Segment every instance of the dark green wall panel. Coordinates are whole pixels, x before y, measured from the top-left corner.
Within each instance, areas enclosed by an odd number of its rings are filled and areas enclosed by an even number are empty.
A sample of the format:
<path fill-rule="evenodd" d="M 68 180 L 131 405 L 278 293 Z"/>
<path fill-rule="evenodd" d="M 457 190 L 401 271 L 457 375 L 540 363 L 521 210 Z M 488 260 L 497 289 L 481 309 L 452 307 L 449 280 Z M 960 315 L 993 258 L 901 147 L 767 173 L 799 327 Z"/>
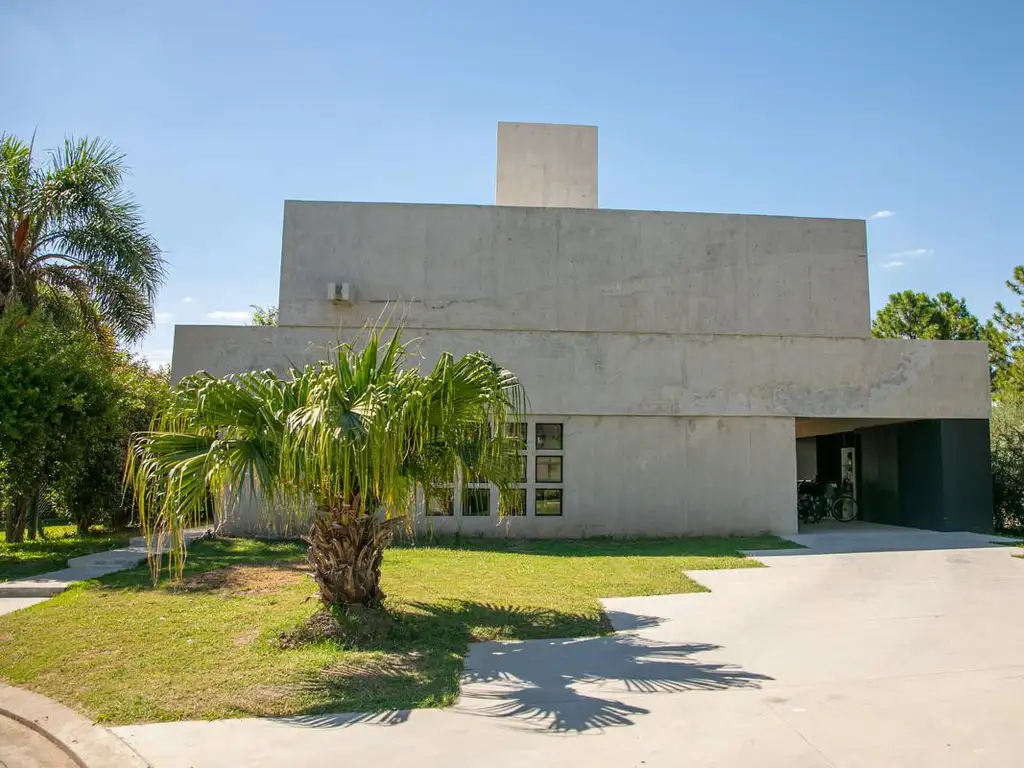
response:
<path fill-rule="evenodd" d="M 860 515 L 865 521 L 945 531 L 958 530 L 988 532 L 992 531 L 992 501 L 989 459 L 988 420 L 923 420 L 857 430 L 860 436 Z"/>

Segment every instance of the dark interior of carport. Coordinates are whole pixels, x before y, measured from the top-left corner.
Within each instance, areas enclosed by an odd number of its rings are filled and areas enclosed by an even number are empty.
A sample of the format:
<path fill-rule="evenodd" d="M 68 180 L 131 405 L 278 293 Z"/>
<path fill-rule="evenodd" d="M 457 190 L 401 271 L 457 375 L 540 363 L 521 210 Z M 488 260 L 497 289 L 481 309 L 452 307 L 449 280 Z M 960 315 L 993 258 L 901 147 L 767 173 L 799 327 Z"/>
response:
<path fill-rule="evenodd" d="M 852 448 L 854 481 L 860 521 L 943 531 L 991 532 L 993 526 L 988 421 L 982 419 L 881 420 L 839 419 L 797 419 L 797 479 L 839 483 L 842 476 L 844 462 L 848 462 Z"/>

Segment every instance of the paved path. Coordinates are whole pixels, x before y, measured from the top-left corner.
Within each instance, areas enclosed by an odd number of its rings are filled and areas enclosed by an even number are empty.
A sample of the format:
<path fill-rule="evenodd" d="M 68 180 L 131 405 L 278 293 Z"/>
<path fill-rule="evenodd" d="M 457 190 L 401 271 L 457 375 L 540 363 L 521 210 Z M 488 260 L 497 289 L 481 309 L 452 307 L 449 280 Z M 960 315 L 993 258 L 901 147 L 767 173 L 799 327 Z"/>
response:
<path fill-rule="evenodd" d="M 148 558 L 145 538 L 140 536 L 131 538 L 127 547 L 75 557 L 68 560 L 68 568 L 23 579 L 0 582 L 0 615 L 30 606 L 63 592 L 74 583 L 99 577 L 114 572 L 133 568 Z M 191 529 L 184 532 L 187 545 L 206 534 L 206 529 Z M 160 550 L 167 544 L 165 538 L 160 545 Z"/>
<path fill-rule="evenodd" d="M 811 549 L 763 555 L 768 568 L 695 573 L 712 593 L 604 601 L 620 634 L 605 638 L 480 644 L 472 647 L 458 707 L 370 717 L 341 715 L 272 720 L 245 720 L 129 726 L 114 731 L 158 767 L 329 765 L 343 755 L 347 763 L 382 763 L 392 767 L 525 766 L 757 766 L 761 768 L 880 768 L 886 766 L 1020 766 L 1019 728 L 1024 715 L 1024 561 L 979 535 L 931 533 L 856 524 L 837 531 L 824 526 L 796 538 Z"/>

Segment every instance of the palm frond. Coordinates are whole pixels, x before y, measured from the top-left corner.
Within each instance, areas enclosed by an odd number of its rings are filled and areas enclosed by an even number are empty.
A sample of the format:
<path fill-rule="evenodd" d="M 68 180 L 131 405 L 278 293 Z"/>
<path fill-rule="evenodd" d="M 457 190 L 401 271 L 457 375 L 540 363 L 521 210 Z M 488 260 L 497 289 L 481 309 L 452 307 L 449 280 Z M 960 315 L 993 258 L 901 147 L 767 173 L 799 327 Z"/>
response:
<path fill-rule="evenodd" d="M 30 311 L 68 289 L 69 280 L 61 277 L 72 265 L 82 272 L 76 285 L 85 284 L 103 323 L 126 341 L 137 341 L 152 323 L 156 293 L 165 278 L 165 265 L 156 241 L 146 229 L 138 205 L 123 189 L 126 168 L 123 155 L 108 143 L 97 140 L 66 140 L 62 147 L 50 153 L 48 166 L 34 166 L 31 148 L 13 137 L 1 136 L 0 141 L 0 313 L 5 302 L 15 298 Z M 80 292 L 71 293 L 79 301 Z M 40 288 L 45 282 L 51 290 Z"/>
<path fill-rule="evenodd" d="M 238 501 L 243 490 L 283 505 L 295 519 L 312 519 L 326 510 L 350 509 L 356 515 L 406 516 L 417 485 L 432 493 L 461 477 L 481 477 L 497 485 L 504 510 L 521 473 L 521 443 L 509 433 L 505 422 L 519 420 L 526 399 L 518 379 L 480 352 L 456 360 L 448 353 L 425 375 L 414 368 L 401 368 L 408 353 L 399 328 L 385 341 L 379 328 L 373 328 L 361 349 L 342 344 L 331 349 L 327 360 L 293 371 L 284 379 L 267 370 L 222 378 L 199 374 L 179 381 L 167 409 L 154 420 L 152 432 L 137 436 L 125 478 L 134 490 L 144 529 L 181 532 L 206 497 Z"/>

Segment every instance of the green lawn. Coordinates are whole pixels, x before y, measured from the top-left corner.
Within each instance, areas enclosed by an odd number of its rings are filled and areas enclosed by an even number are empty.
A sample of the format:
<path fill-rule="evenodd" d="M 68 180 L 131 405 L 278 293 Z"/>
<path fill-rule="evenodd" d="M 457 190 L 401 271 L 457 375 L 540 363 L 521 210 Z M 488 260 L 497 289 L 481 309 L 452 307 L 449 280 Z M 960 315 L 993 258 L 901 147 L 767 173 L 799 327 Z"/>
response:
<path fill-rule="evenodd" d="M 331 639 L 282 651 L 277 634 L 297 627 L 317 609 L 312 581 L 300 569 L 304 551 L 299 544 L 227 539 L 194 544 L 183 584 L 152 587 L 145 568 L 104 577 L 31 608 L 0 617 L 0 680 L 37 690 L 106 723 L 297 714 L 330 711 L 373 711 L 449 705 L 454 702 L 469 641 L 597 635 L 611 630 L 596 598 L 703 591 L 683 570 L 758 566 L 757 562 L 739 557 L 737 549 L 793 546 L 770 537 L 759 538 L 622 541 L 531 542 L 475 541 L 460 545 L 390 548 L 383 570 L 388 612 L 368 630 L 342 644 Z"/>
<path fill-rule="evenodd" d="M 66 568 L 69 558 L 125 546 L 130 536 L 124 532 L 112 532 L 96 529 L 86 537 L 77 536 L 75 525 L 47 525 L 43 528 L 45 537 L 19 544 L 7 544 L 4 533 L 0 529 L 0 582 L 32 576 L 42 573 Z"/>

